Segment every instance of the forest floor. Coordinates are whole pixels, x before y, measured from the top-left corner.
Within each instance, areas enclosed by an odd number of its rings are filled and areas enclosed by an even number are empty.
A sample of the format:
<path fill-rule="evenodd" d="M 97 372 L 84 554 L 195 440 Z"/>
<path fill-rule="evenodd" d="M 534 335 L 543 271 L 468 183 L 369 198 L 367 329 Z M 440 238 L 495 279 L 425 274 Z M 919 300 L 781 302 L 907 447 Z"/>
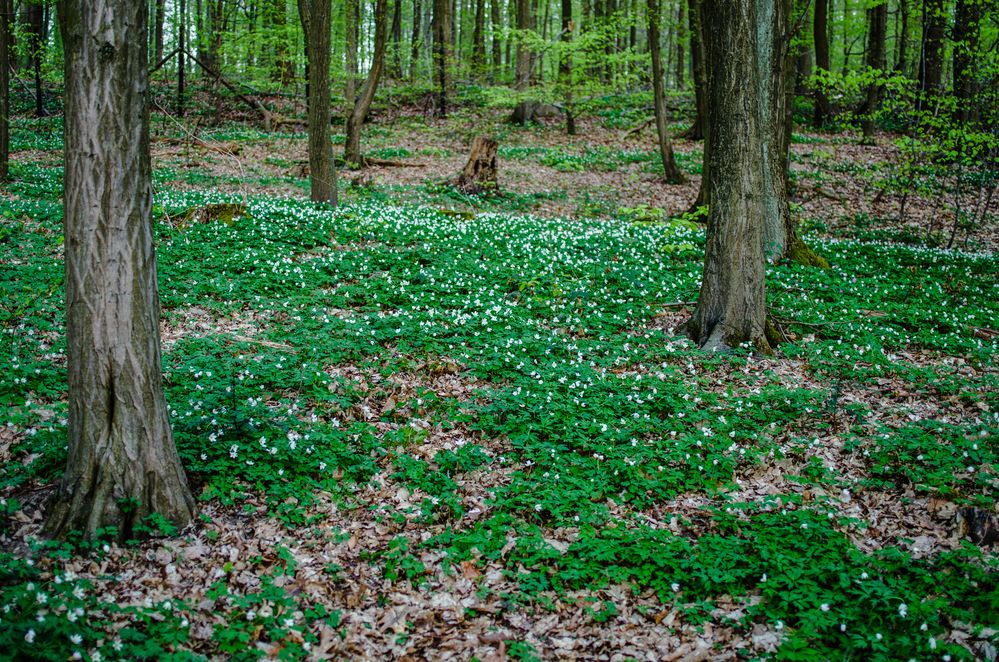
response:
<path fill-rule="evenodd" d="M 342 206 L 335 212 L 308 204 L 304 134 L 263 132 L 242 123 L 203 128 L 156 115 L 152 128 L 166 389 L 176 442 L 201 504 L 197 523 L 182 532 L 152 521 L 148 532 L 166 535 L 128 545 L 39 542 L 42 506 L 65 461 L 65 348 L 61 309 L 61 137 L 57 119 L 15 122 L 14 180 L 0 199 L 0 413 L 0 649 L 32 659 L 257 659 L 602 659 L 611 660 L 996 658 L 999 630 L 999 561 L 995 520 L 999 478 L 999 275 L 995 205 L 980 223 L 954 225 L 954 206 L 973 210 L 976 198 L 922 182 L 903 204 L 898 186 L 907 154 L 890 135 L 863 147 L 852 134 L 795 133 L 792 160 L 795 208 L 807 240 L 833 263 L 828 271 L 781 263 L 768 274 L 769 306 L 790 337 L 774 356 L 704 354 L 676 332 L 698 294 L 704 230 L 681 218 L 697 193 L 702 144 L 680 140 L 676 146 L 687 184 L 663 184 L 652 129 L 614 107 L 583 119 L 579 137 L 566 137 L 558 125 L 514 128 L 497 109 L 463 109 L 443 122 L 404 107 L 364 128 L 367 154 L 399 164 L 341 173 Z M 478 133 L 500 139 L 500 191 L 484 198 L 459 194 L 448 186 Z M 183 211 L 218 202 L 246 204 L 246 214 L 185 223 Z"/>

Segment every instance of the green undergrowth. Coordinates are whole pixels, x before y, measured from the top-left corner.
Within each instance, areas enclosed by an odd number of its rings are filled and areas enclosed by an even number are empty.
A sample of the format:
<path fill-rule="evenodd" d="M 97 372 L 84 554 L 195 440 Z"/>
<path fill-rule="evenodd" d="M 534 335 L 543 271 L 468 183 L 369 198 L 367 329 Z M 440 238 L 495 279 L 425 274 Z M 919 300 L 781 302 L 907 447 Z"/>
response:
<path fill-rule="evenodd" d="M 476 214 L 443 213 L 438 206 L 393 206 L 372 198 L 334 212 L 280 197 L 231 200 L 220 194 L 166 190 L 157 195 L 155 206 L 161 300 L 165 322 L 164 377 L 177 446 L 201 498 L 237 506 L 257 497 L 292 537 L 316 523 L 310 505 L 319 491 L 363 509 L 359 489 L 376 478 L 418 494 L 412 510 L 385 515 L 402 528 L 388 548 L 364 551 L 389 581 L 422 586 L 428 572 L 415 553 L 423 546 L 441 550 L 446 566 L 465 560 L 499 563 L 520 588 L 505 604 L 543 608 L 573 591 L 624 583 L 680 606 L 690 619 L 710 619 L 713 603 L 729 598 L 746 603 L 739 628 L 761 623 L 783 632 L 779 655 L 790 659 L 967 657 L 968 650 L 943 640 L 954 622 L 994 628 L 999 607 L 994 556 L 972 547 L 913 559 L 905 539 L 891 539 L 876 555 L 858 550 L 849 537 L 865 524 L 842 516 L 831 497 L 805 501 L 796 493 L 749 505 L 730 497 L 739 477 L 780 462 L 793 480 L 830 495 L 845 489 L 917 494 L 982 507 L 994 506 L 999 465 L 996 342 L 998 273 L 993 256 L 870 242 L 813 241 L 833 265 L 828 271 L 778 264 L 767 276 L 771 309 L 795 341 L 782 347 L 778 362 L 762 363 L 743 349 L 724 356 L 703 354 L 673 330 L 684 319 L 676 304 L 697 298 L 704 234 L 691 224 L 555 219 L 481 211 Z M 57 172 L 19 165 L 18 181 L 0 204 L 0 412 L 13 439 L 0 479 L 5 495 L 53 482 L 65 461 L 65 339 L 62 332 L 62 244 Z M 31 625 L 39 610 L 31 567 L 12 557 L 3 559 L 5 650 L 24 651 L 28 628 L 66 658 L 68 637 L 100 638 L 101 601 L 72 597 L 87 614 L 73 631 L 63 610 L 51 611 L 52 631 Z M 261 621 L 260 603 L 308 613 L 274 581 L 263 581 L 258 593 L 217 586 L 215 600 L 241 626 L 214 635 L 214 655 L 231 654 L 251 636 L 308 642 L 307 624 Z M 247 203 L 247 216 L 178 226 L 165 220 L 200 204 Z M 712 504 L 673 531 L 649 514 L 688 494 Z M 460 485 L 489 471 L 504 474 L 486 496 L 489 516 L 473 518 Z M 429 457 L 417 452 L 431 429 L 460 432 L 472 441 Z M 811 454 L 836 438 L 861 468 L 848 476 Z M 128 622 L 180 623 L 185 606 L 155 606 L 127 614 Z M 160 627 L 153 641 L 179 655 L 189 649 L 184 628 Z M 468 385 L 465 398 L 433 389 L 441 373 Z M 306 621 L 338 623 L 338 616 L 312 611 Z M 36 563 L 53 563 L 51 550 L 39 550 Z M 615 619 L 608 606 L 593 618 Z M 870 402 L 843 394 L 873 393 Z M 914 401 L 941 403 L 927 411 Z M 423 543 L 422 529 L 439 533 Z"/>

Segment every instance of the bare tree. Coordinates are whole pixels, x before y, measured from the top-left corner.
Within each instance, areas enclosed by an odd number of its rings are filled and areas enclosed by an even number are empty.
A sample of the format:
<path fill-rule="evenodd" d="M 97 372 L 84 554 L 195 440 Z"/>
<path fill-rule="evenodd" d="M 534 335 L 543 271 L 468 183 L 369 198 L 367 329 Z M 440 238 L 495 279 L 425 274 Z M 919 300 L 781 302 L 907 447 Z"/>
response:
<path fill-rule="evenodd" d="M 152 197 L 147 97 L 148 7 L 147 0 L 65 0 L 60 5 L 60 25 L 65 48 L 65 147 L 64 204 L 66 319 L 69 398 L 68 457 L 66 471 L 50 503 L 45 532 L 58 537 L 75 530 L 92 539 L 107 527 L 116 527 L 118 539 L 131 538 L 136 525 L 154 512 L 182 527 L 190 521 L 196 508 L 173 442 L 162 385 L 156 265 L 151 220 Z"/>

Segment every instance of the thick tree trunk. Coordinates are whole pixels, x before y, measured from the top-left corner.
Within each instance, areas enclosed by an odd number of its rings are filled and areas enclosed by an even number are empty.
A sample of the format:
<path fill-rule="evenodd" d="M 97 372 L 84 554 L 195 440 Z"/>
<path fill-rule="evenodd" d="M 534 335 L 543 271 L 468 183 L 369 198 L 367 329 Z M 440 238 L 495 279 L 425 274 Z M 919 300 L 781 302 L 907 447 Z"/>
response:
<path fill-rule="evenodd" d="M 764 254 L 768 261 L 775 262 L 786 254 L 789 235 L 793 231 L 788 200 L 788 176 L 793 88 L 789 83 L 793 70 L 793 54 L 785 37 L 789 29 L 791 0 L 758 0 L 756 20 L 765 28 L 758 31 L 755 42 L 757 63 L 760 68 L 758 87 L 764 98 L 760 110 L 763 135 L 764 186 L 762 192 L 765 214 L 763 242 Z"/>
<path fill-rule="evenodd" d="M 371 67 L 360 94 L 347 118 L 346 123 L 345 160 L 348 164 L 364 165 L 360 147 L 360 135 L 364 120 L 368 113 L 375 96 L 377 88 L 384 65 L 387 37 L 387 0 L 377 0 L 375 10 L 375 40 Z"/>
<path fill-rule="evenodd" d="M 704 0 L 702 21 L 714 28 L 704 34 L 708 76 L 710 163 L 708 174 L 711 205 L 708 220 L 706 250 L 702 284 L 696 308 L 685 328 L 688 335 L 704 348 L 713 350 L 738 346 L 745 342 L 762 351 L 771 350 L 766 334 L 765 262 L 763 248 L 763 233 L 767 213 L 766 190 L 768 166 L 764 154 L 767 132 L 765 107 L 773 92 L 764 79 L 771 75 L 773 62 L 761 61 L 757 33 L 766 33 L 767 17 L 776 11 L 774 0 Z M 764 34 L 761 41 L 768 41 L 772 35 Z"/>
<path fill-rule="evenodd" d="M 358 73 L 358 51 L 360 12 L 361 7 L 360 0 L 345 0 L 344 4 L 345 18 L 345 64 L 346 68 L 345 101 L 348 107 L 352 107 L 356 99 L 356 89 Z"/>
<path fill-rule="evenodd" d="M 434 70 L 433 75 L 437 88 L 435 114 L 440 117 L 446 117 L 448 110 L 448 95 L 450 84 L 451 48 L 451 31 L 450 0 L 433 0 L 433 17 L 432 21 L 433 31 L 433 66 Z"/>
<path fill-rule="evenodd" d="M 486 192 L 494 192 L 498 190 L 497 171 L 497 158 L 498 142 L 490 138 L 478 136 L 473 141 L 467 163 L 455 181 L 456 188 L 467 194 L 478 194 Z"/>
<path fill-rule="evenodd" d="M 154 512 L 181 527 L 192 520 L 195 504 L 172 439 L 162 384 L 156 267 L 151 218 L 152 196 L 147 104 L 148 4 L 146 0 L 65 0 L 60 6 L 61 31 L 65 47 L 65 160 L 64 203 L 66 322 L 69 394 L 68 457 L 66 472 L 50 504 L 44 533 L 59 538 L 74 530 L 93 540 L 106 527 L 115 527 L 119 541 L 133 537 L 135 526 Z"/>
<path fill-rule="evenodd" d="M 561 0 L 561 37 L 564 47 L 560 53 L 559 68 L 559 76 L 563 91 L 566 119 L 566 130 L 568 135 L 576 135 L 576 127 L 573 103 L 573 89 L 574 85 L 572 71 L 572 52 L 571 45 L 573 37 L 572 0 Z"/>
<path fill-rule="evenodd" d="M 331 107 L 329 74 L 330 69 L 331 0 L 298 0 L 299 13 L 306 39 L 306 56 L 308 64 L 308 148 L 310 172 L 311 200 L 337 205 L 337 187 L 330 135 L 330 119 Z"/>
<path fill-rule="evenodd" d="M 684 178 L 676 162 L 668 125 L 668 112 L 666 108 L 664 92 L 664 74 L 661 56 L 661 38 L 660 31 L 661 9 L 658 0 L 647 0 L 648 36 L 652 63 L 655 123 L 657 128 L 658 144 L 666 181 L 671 184 L 683 183 Z"/>
<path fill-rule="evenodd" d="M 943 0 L 924 0 L 923 7 L 923 34 L 920 60 L 919 87 L 924 95 L 931 96 L 939 92 L 942 84 L 943 60 L 946 19 L 944 11 Z"/>
<path fill-rule="evenodd" d="M 9 179 L 10 129 L 10 75 L 13 15 L 12 13 L 11 0 L 0 0 L 0 182 L 5 182 Z"/>
<path fill-rule="evenodd" d="M 886 66 L 886 50 L 885 45 L 887 29 L 888 11 L 887 1 L 867 9 L 868 29 L 866 55 L 865 61 L 868 68 L 884 72 Z M 868 85 L 861 114 L 861 121 L 863 137 L 866 142 L 873 142 L 875 129 L 874 116 L 880 106 L 882 86 L 876 81 Z"/>
<path fill-rule="evenodd" d="M 828 25 L 828 6 L 829 0 L 814 0 L 813 25 L 813 36 L 815 51 L 815 65 L 818 70 L 829 71 L 830 67 L 830 53 L 827 29 Z M 821 127 L 830 119 L 832 112 L 829 97 L 822 87 L 816 90 L 813 124 L 817 127 Z"/>
<path fill-rule="evenodd" d="M 207 0 L 207 19 L 205 25 L 207 33 L 204 37 L 205 48 L 204 54 L 199 57 L 209 69 L 217 72 L 221 71 L 218 60 L 222 37 L 222 24 L 224 12 L 223 0 Z"/>

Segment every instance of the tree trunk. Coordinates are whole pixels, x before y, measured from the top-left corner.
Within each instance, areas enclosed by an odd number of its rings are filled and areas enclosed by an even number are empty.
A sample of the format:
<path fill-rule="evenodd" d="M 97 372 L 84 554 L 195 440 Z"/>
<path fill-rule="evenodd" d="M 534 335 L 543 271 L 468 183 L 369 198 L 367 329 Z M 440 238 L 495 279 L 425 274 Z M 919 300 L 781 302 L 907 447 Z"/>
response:
<path fill-rule="evenodd" d="M 335 206 L 337 202 L 336 174 L 334 166 L 330 133 L 330 118 L 331 108 L 329 76 L 330 72 L 331 0 L 298 0 L 299 14 L 306 40 L 306 56 L 308 64 L 308 148 L 310 172 L 311 199 L 316 202 L 326 202 Z"/>
<path fill-rule="evenodd" d="M 573 37 L 572 0 L 561 0 L 561 39 L 564 46 L 560 54 L 559 67 L 559 76 L 563 90 L 566 119 L 566 130 L 568 135 L 576 135 L 575 115 L 573 105 L 572 51 L 571 46 Z"/>
<path fill-rule="evenodd" d="M 474 23 L 472 41 L 472 56 L 471 61 L 473 77 L 478 77 L 482 75 L 485 64 L 485 0 L 475 0 L 475 5 Z"/>
<path fill-rule="evenodd" d="M 909 37 L 909 33 L 910 0 L 899 0 L 898 13 L 897 17 L 898 31 L 896 58 L 894 68 L 896 72 L 906 73 L 908 69 L 907 64 Z"/>
<path fill-rule="evenodd" d="M 187 26 L 186 7 L 185 0 L 178 0 L 178 48 L 177 55 L 178 59 L 177 68 L 177 84 L 176 113 L 178 117 L 183 117 L 185 113 L 185 93 L 186 73 L 185 69 L 187 32 Z"/>
<path fill-rule="evenodd" d="M 946 18 L 944 11 L 943 0 L 924 0 L 923 7 L 923 35 L 920 61 L 919 82 L 919 89 L 927 96 L 932 96 L 939 92 L 942 81 L 943 59 Z"/>
<path fill-rule="evenodd" d="M 976 92 L 975 78 L 973 70 L 973 58 L 977 54 L 982 7 L 979 0 L 958 0 L 955 15 L 953 55 L 954 96 L 958 99 L 956 116 L 958 120 L 965 122 L 978 116 L 976 105 L 972 102 Z"/>
<path fill-rule="evenodd" d="M 78 530 L 89 540 L 108 527 L 115 527 L 118 540 L 133 538 L 135 526 L 154 513 L 183 528 L 192 520 L 195 504 L 173 442 L 162 384 L 156 266 L 151 219 L 152 195 L 147 102 L 148 8 L 147 0 L 65 0 L 60 5 L 61 32 L 65 48 L 65 146 L 64 207 L 66 327 L 69 395 L 68 456 L 66 471 L 49 506 L 44 532 L 56 538 Z"/>
<path fill-rule="evenodd" d="M 655 119 L 657 131 L 659 149 L 664 169 L 665 180 L 671 184 L 678 184 L 683 182 L 684 178 L 675 160 L 671 138 L 669 134 L 668 118 L 664 94 L 664 74 L 661 56 L 661 39 L 660 30 L 661 10 L 658 0 L 647 0 L 648 36 L 652 63 Z"/>
<path fill-rule="evenodd" d="M 421 41 L 421 30 L 422 8 L 421 0 L 414 0 L 413 11 L 413 27 L 411 37 L 411 46 L 410 61 L 409 78 L 413 79 L 417 70 L 419 58 L 419 52 Z"/>
<path fill-rule="evenodd" d="M 360 0 L 345 0 L 344 4 L 345 16 L 345 60 L 346 70 L 345 101 L 349 109 L 354 105 L 356 98 L 356 89 L 358 73 L 358 45 L 360 14 Z"/>
<path fill-rule="evenodd" d="M 464 193 L 472 195 L 487 192 L 494 192 L 498 190 L 497 175 L 497 156 L 498 144 L 495 140 L 482 136 L 478 136 L 473 140 L 468 161 L 456 180 L 455 186 Z"/>
<path fill-rule="evenodd" d="M 685 29 L 686 23 L 686 4 L 685 0 L 681 0 L 678 4 L 677 14 L 675 56 L 675 78 L 677 89 L 681 90 L 685 89 L 685 83 L 686 63 L 685 59 L 686 47 L 685 40 L 688 31 Z"/>
<path fill-rule="evenodd" d="M 708 171 L 710 204 L 702 285 L 694 313 L 685 326 L 686 333 L 700 346 L 712 350 L 735 347 L 747 342 L 760 351 L 771 351 L 766 335 L 765 262 L 763 248 L 763 233 L 767 213 L 766 192 L 768 165 L 765 158 L 767 104 L 772 94 L 771 86 L 764 80 L 773 74 L 773 62 L 759 59 L 766 52 L 757 42 L 757 33 L 763 33 L 760 41 L 769 42 L 774 36 L 767 33 L 767 17 L 777 11 L 774 0 L 703 0 L 702 23 L 713 27 L 703 35 L 708 75 L 710 166 Z"/>
<path fill-rule="evenodd" d="M 165 0 L 155 0 L 155 6 L 154 29 L 154 62 L 158 63 L 163 59 L 164 49 L 164 35 L 165 13 Z"/>
<path fill-rule="evenodd" d="M 218 59 L 222 36 L 222 22 L 224 10 L 223 0 L 207 0 L 207 18 L 206 23 L 207 33 L 204 37 L 205 48 L 204 55 L 199 57 L 211 71 L 221 72 Z"/>
<path fill-rule="evenodd" d="M 493 83 L 500 76 L 502 68 L 502 45 L 500 35 L 502 23 L 499 4 L 501 0 L 490 0 L 490 22 L 492 37 L 492 71 L 491 76 Z"/>
<path fill-rule="evenodd" d="M 0 182 L 5 182 L 9 179 L 10 129 L 10 74 L 12 38 L 12 14 L 11 0 L 0 0 Z"/>
<path fill-rule="evenodd" d="M 270 76 L 271 80 L 278 83 L 283 87 L 291 85 L 295 79 L 295 64 L 290 54 L 289 49 L 287 27 L 287 8 L 285 0 L 271 0 L 268 16 L 269 23 L 275 31 L 277 37 L 274 44 L 273 65 Z"/>
<path fill-rule="evenodd" d="M 392 46 L 391 53 L 391 68 L 390 77 L 397 80 L 402 79 L 402 4 L 403 0 L 394 0 L 393 7 L 393 11 L 391 37 Z"/>
<path fill-rule="evenodd" d="M 688 0 L 688 26 L 690 34 L 691 65 L 695 91 L 695 101 L 696 111 L 694 123 L 689 130 L 685 133 L 685 137 L 690 140 L 703 140 L 706 134 L 707 102 L 706 86 L 707 82 L 707 76 L 704 57 L 704 32 L 702 28 L 700 7 L 703 0 Z"/>
<path fill-rule="evenodd" d="M 886 67 L 886 52 L 885 45 L 887 28 L 888 10 L 887 1 L 867 9 L 868 27 L 868 35 L 866 53 L 866 64 L 868 68 L 883 72 Z M 882 86 L 876 81 L 868 85 L 861 114 L 861 122 L 864 142 L 873 142 L 875 129 L 874 116 L 880 104 Z"/>
<path fill-rule="evenodd" d="M 814 0 L 813 25 L 813 36 L 815 51 L 815 63 L 816 69 L 828 72 L 830 68 L 830 53 L 827 29 L 828 21 L 828 0 Z M 830 98 L 821 86 L 816 90 L 813 122 L 816 127 L 821 127 L 831 118 Z"/>
<path fill-rule="evenodd" d="M 789 83 L 793 70 L 793 53 L 785 36 L 788 32 L 792 0 L 758 0 L 756 20 L 765 27 L 756 34 L 756 57 L 760 73 L 758 88 L 764 97 L 760 108 L 763 137 L 764 184 L 762 192 L 765 215 L 763 242 L 764 254 L 768 261 L 775 262 L 786 254 L 789 236 L 793 231 L 788 200 L 788 176 L 793 88 Z"/>
<path fill-rule="evenodd" d="M 387 0 L 377 0 L 375 10 L 375 40 L 371 67 L 360 94 L 347 118 L 346 123 L 345 160 L 348 164 L 364 165 L 363 159 L 360 148 L 360 136 L 363 122 L 369 111 L 374 98 L 384 65 L 387 37 Z"/>
<path fill-rule="evenodd" d="M 45 32 L 44 9 L 41 4 L 31 3 L 25 3 L 22 7 L 22 16 L 24 20 L 23 32 L 28 55 L 28 63 L 32 70 L 35 90 L 35 117 L 43 117 L 47 115 L 44 104 L 44 93 L 41 72 L 41 66 L 44 54 L 45 43 L 44 36 Z"/>
<path fill-rule="evenodd" d="M 437 94 L 435 114 L 440 117 L 446 117 L 448 110 L 448 97 L 450 73 L 451 49 L 451 33 L 450 0 L 433 0 L 433 37 L 434 56 L 433 60 L 434 78 L 437 88 Z"/>
<path fill-rule="evenodd" d="M 518 36 L 516 47 L 515 89 L 524 90 L 530 85 L 533 66 L 533 52 L 524 41 L 524 36 L 522 32 Z M 530 0 L 516 0 L 516 26 L 518 31 L 532 30 L 532 23 L 531 4 Z"/>

